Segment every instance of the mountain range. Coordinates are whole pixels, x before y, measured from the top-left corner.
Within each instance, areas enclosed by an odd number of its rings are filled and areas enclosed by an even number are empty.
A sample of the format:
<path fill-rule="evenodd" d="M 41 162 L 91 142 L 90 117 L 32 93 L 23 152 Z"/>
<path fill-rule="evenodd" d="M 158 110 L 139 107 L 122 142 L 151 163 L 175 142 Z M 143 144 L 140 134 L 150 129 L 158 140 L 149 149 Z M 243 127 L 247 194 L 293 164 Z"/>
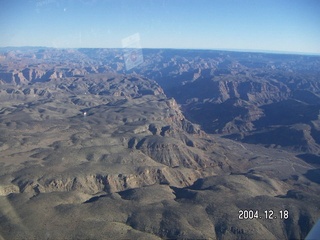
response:
<path fill-rule="evenodd" d="M 305 237 L 319 217 L 320 151 L 320 56 L 290 55 L 201 50 L 143 49 L 143 62 L 127 70 L 123 49 L 61 49 L 27 48 L 0 48 L 0 223 L 0 236 L 5 239 L 92 239 L 257 239 L 300 239 Z M 256 216 L 241 220 L 241 211 L 260 213 Z M 274 218 L 270 219 L 270 214 L 264 211 L 272 211 Z"/>

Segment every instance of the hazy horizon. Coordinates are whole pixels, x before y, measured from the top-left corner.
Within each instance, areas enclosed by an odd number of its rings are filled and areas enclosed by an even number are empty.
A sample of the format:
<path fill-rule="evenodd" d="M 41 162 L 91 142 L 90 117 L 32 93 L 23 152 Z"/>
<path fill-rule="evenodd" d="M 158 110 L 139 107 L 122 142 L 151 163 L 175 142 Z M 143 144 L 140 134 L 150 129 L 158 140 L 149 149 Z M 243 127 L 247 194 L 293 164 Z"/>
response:
<path fill-rule="evenodd" d="M 229 52 L 250 53 L 256 53 L 273 54 L 294 55 L 300 55 L 319 56 L 320 54 L 320 53 L 305 52 L 283 51 L 272 50 L 250 49 L 223 49 L 215 48 L 217 49 L 196 48 L 162 48 L 152 47 L 150 48 L 140 48 L 143 50 L 162 50 L 160 49 L 169 50 L 185 50 L 206 51 L 222 51 Z M 42 48 L 53 49 L 62 50 L 67 49 L 65 50 L 80 49 L 123 49 L 123 47 L 58 47 L 38 46 L 0 46 L 0 49 L 7 48 Z"/>
<path fill-rule="evenodd" d="M 239 1 L 235 0 L 217 0 L 213 1 L 205 0 L 192 0 L 185 2 L 181 0 L 138 1 L 122 0 L 117 1 L 109 0 L 66 0 L 44 0 L 30 1 L 15 0 L 0 3 L 1 7 L 0 27 L 2 31 L 0 38 L 0 47 L 38 46 L 60 48 L 122 48 L 122 40 L 135 34 L 139 34 L 141 48 L 194 49 L 262 52 L 312 54 L 320 54 L 320 30 L 318 26 L 320 21 L 320 2 L 316 0 L 285 0 L 281 1 L 269 0 L 254 1 L 250 0 Z"/>

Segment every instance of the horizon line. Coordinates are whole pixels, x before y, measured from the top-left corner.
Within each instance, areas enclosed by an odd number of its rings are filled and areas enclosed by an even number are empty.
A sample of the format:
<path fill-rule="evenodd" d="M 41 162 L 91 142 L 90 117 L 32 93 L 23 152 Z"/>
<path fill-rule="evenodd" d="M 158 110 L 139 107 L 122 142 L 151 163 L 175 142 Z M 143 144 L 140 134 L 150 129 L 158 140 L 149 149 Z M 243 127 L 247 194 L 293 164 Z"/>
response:
<path fill-rule="evenodd" d="M 147 47 L 143 48 L 137 48 L 135 49 L 140 49 L 167 50 L 190 50 L 211 51 L 222 51 L 233 52 L 254 53 L 274 54 L 293 55 L 301 55 L 316 56 L 320 56 L 320 52 L 306 52 L 292 51 L 272 50 L 250 49 L 243 49 L 221 48 L 186 48 L 162 47 Z M 126 49 L 128 48 L 120 47 L 59 47 L 37 46 L 0 46 L 0 49 L 11 48 L 36 48 L 57 49 L 65 50 L 70 49 L 68 50 L 76 49 Z M 134 49 L 136 48 L 131 48 Z"/>

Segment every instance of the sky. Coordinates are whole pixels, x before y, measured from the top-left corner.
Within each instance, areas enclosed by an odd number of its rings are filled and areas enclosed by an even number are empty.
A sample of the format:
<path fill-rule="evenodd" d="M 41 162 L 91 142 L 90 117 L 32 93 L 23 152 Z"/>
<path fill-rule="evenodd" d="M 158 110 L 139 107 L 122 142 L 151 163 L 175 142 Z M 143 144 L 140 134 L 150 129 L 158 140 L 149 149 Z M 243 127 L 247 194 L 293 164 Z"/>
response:
<path fill-rule="evenodd" d="M 320 0 L 0 0 L 0 47 L 13 46 L 41 46 L 63 48 L 115 48 L 122 47 L 123 39 L 132 36 L 139 36 L 140 40 L 138 45 L 144 48 L 221 49 L 238 50 L 248 50 L 313 53 L 320 54 Z"/>

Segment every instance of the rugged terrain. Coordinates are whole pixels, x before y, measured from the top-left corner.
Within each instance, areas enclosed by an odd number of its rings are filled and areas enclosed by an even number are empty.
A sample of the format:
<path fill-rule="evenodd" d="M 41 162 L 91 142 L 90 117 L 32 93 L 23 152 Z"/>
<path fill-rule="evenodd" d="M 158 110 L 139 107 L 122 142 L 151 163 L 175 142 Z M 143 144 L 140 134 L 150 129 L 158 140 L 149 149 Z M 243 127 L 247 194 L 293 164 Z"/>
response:
<path fill-rule="evenodd" d="M 189 51 L 185 54 L 181 54 L 177 51 L 157 52 L 147 53 L 146 61 L 153 59 L 151 63 L 137 70 L 142 74 L 158 81 L 168 95 L 175 98 L 183 107 L 184 114 L 192 121 L 198 123 L 206 132 L 223 134 L 229 137 L 243 142 L 259 144 L 270 147 L 277 147 L 319 155 L 320 151 L 319 142 L 320 130 L 319 126 L 320 98 L 320 56 L 287 55 L 255 53 L 248 53 L 205 51 Z"/>
<path fill-rule="evenodd" d="M 113 72 L 124 74 L 133 73 L 155 80 L 169 97 L 173 97 L 182 107 L 183 114 L 191 121 L 200 125 L 202 129 L 208 133 L 217 133 L 242 142 L 261 144 L 268 147 L 281 148 L 318 155 L 320 151 L 320 124 L 319 120 L 320 102 L 320 56 L 289 55 L 199 50 L 167 50 L 147 49 L 143 50 L 144 63 L 137 66 L 127 72 L 122 49 L 71 49 L 59 50 L 42 48 L 14 50 L 9 49 L 3 49 L 2 59 L 6 59 L 7 64 L 1 66 L 0 77 L 3 82 L 16 84 L 43 81 L 54 78 L 83 76 L 87 74 Z M 10 59 L 14 59 L 14 63 L 10 63 Z M 278 135 L 285 136 L 279 139 Z"/>
<path fill-rule="evenodd" d="M 175 239 L 303 239 L 320 215 L 319 198 L 319 107 L 319 58 L 310 56 L 286 56 L 208 51 L 144 50 L 144 63 L 129 71 L 126 70 L 121 49 L 59 49 L 31 48 L 13 49 L 1 49 L 0 74 L 0 237 L 7 239 L 62 239 L 104 239 L 156 239 L 160 238 Z M 239 210 L 259 210 L 261 218 L 239 220 Z M 272 209 L 277 219 L 265 219 L 264 211 Z M 280 219 L 279 211 L 289 210 L 288 219 Z"/>

